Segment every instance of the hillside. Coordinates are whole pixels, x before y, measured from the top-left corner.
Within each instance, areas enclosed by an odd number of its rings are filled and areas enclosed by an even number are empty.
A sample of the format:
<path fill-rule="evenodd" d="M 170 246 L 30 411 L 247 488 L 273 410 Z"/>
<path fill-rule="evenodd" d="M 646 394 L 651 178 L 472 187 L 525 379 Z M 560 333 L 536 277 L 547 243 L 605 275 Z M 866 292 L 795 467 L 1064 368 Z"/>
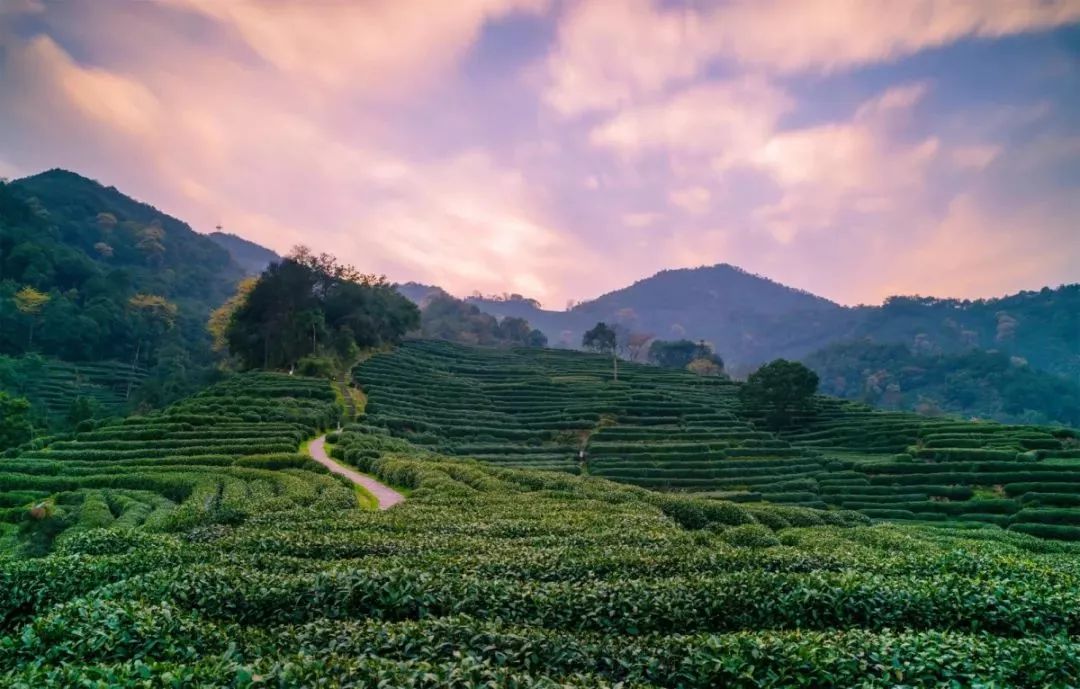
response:
<path fill-rule="evenodd" d="M 175 218 L 97 182 L 63 170 L 52 170 L 0 186 L 0 354 L 18 358 L 30 352 L 58 362 L 42 373 L 50 380 L 24 381 L 17 386 L 52 419 L 65 416 L 66 410 L 54 408 L 62 398 L 83 396 L 98 400 L 100 414 L 131 408 L 135 403 L 157 406 L 197 389 L 213 364 L 206 324 L 209 313 L 231 295 L 243 272 L 224 249 Z M 120 404 L 104 389 L 78 390 L 82 384 L 63 372 L 66 362 L 75 363 L 84 373 L 99 364 L 106 368 L 124 364 L 145 383 L 130 389 L 126 382 L 106 384 L 106 389 L 123 391 Z"/>
<path fill-rule="evenodd" d="M 945 413 L 1017 423 L 1054 423 L 1080 427 L 1080 383 L 1033 368 L 1024 360 L 1001 352 L 972 349 L 955 354 L 933 353 L 918 354 L 902 344 L 875 344 L 868 339 L 831 345 L 805 358 L 804 362 L 820 375 L 822 392 L 866 403 L 879 408 L 897 410 L 914 410 L 930 415 Z"/>
<path fill-rule="evenodd" d="M 892 409 L 941 411 L 998 420 L 1076 424 L 1076 393 L 1080 385 L 1080 284 L 986 300 L 957 300 L 894 296 L 879 306 L 846 307 L 723 264 L 711 267 L 665 271 L 565 311 L 544 310 L 533 300 L 517 295 L 467 297 L 467 301 L 493 316 L 523 318 L 543 332 L 553 346 L 579 348 L 582 334 L 599 321 L 620 325 L 625 332 L 650 334 L 659 339 L 703 339 L 711 343 L 732 374 L 741 378 L 762 363 L 780 357 L 808 362 L 826 379 L 826 392 Z M 881 363 L 879 354 L 854 355 L 852 344 L 891 351 L 890 362 Z M 415 285 L 408 296 L 416 300 L 440 288 Z M 879 364 L 875 369 L 863 365 L 867 356 Z M 873 391 L 888 388 L 888 395 Z"/>
<path fill-rule="evenodd" d="M 1076 546 L 999 530 L 957 530 L 878 524 L 850 511 L 739 504 L 655 492 L 599 479 L 460 461 L 411 444 L 366 423 L 346 426 L 331 453 L 408 492 L 407 501 L 383 513 L 359 509 L 353 491 L 296 451 L 298 444 L 340 417 L 328 382 L 256 372 L 238 376 L 157 414 L 101 426 L 3 460 L 0 499 L 0 684 L 13 687 L 70 687 L 96 682 L 118 687 L 155 686 L 633 687 L 918 686 L 1066 686 L 1079 682 L 1080 578 Z M 400 354 L 440 361 L 440 382 L 453 383 L 448 368 L 488 379 L 479 397 L 429 385 L 424 390 L 449 402 L 447 411 L 474 408 L 479 436 L 527 439 L 506 429 L 498 435 L 481 398 L 500 391 L 508 413 L 553 418 L 551 389 L 560 385 L 610 398 L 613 410 L 640 397 L 637 428 L 649 428 L 648 398 L 676 380 L 666 373 L 649 394 L 650 368 L 622 391 L 593 380 L 594 356 L 548 352 L 565 374 L 545 377 L 504 350 L 467 350 L 451 345 L 418 343 Z M 412 418 L 419 408 L 385 399 L 362 365 L 359 379 L 371 389 L 376 413 Z M 408 378 L 415 370 L 394 354 L 375 358 Z M 526 383 L 512 404 L 518 376 Z"/>
<path fill-rule="evenodd" d="M 271 264 L 281 260 L 281 256 L 269 249 L 235 234 L 217 231 L 206 235 L 220 246 L 228 251 L 235 263 L 239 265 L 247 275 L 259 275 Z"/>
<path fill-rule="evenodd" d="M 773 503 L 823 509 L 855 509 L 870 517 L 936 523 L 986 524 L 1062 538 L 1080 538 L 1080 432 L 1068 429 L 965 422 L 954 419 L 881 412 L 833 398 L 819 397 L 816 412 L 779 436 L 759 427 L 755 410 L 741 410 L 736 395 L 738 383 L 629 363 L 621 367 L 619 381 L 611 381 L 610 358 L 557 350 L 467 348 L 442 342 L 410 342 L 392 353 L 371 357 L 355 373 L 368 397 L 367 422 L 412 443 L 443 454 L 472 457 L 497 466 L 581 472 L 651 489 L 693 491 L 701 497 L 752 504 Z"/>

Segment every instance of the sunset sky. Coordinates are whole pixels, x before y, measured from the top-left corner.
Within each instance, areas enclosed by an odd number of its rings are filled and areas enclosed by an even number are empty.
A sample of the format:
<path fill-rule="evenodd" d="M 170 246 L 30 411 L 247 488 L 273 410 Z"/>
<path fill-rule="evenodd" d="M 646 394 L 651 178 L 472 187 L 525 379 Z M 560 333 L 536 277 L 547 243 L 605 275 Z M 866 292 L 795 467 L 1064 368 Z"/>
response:
<path fill-rule="evenodd" d="M 282 252 L 299 241 L 391 278 L 439 284 L 454 293 L 519 291 L 557 309 L 664 269 L 727 262 L 844 303 L 874 303 L 893 293 L 978 297 L 1080 281 L 1080 0 L 851 0 L 721 2 L 522 0 L 387 1 L 101 0 L 0 0 L 0 176 L 16 177 L 55 167 L 72 169 L 155 205 L 206 233 L 217 225 Z"/>

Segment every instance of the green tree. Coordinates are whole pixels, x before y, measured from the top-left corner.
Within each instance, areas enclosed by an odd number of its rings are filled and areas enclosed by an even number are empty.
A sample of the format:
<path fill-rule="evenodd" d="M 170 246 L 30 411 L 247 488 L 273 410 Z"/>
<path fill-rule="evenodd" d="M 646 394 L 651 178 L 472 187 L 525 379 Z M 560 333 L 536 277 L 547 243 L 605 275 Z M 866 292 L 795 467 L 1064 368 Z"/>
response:
<path fill-rule="evenodd" d="M 606 353 L 615 351 L 617 340 L 617 336 L 615 331 L 604 322 L 598 322 L 593 328 L 585 332 L 582 339 L 582 345 L 587 349 L 600 353 Z"/>
<path fill-rule="evenodd" d="M 0 390 L 0 450 L 15 447 L 31 439 L 33 435 L 33 427 L 30 421 L 30 402 L 24 398 L 12 396 Z"/>
<path fill-rule="evenodd" d="M 132 362 L 132 374 L 138 365 L 141 354 L 150 360 L 155 347 L 163 335 L 174 326 L 178 310 L 176 306 L 159 295 L 145 294 L 133 295 L 128 301 L 128 307 L 131 314 L 135 339 L 135 347 Z M 128 381 L 125 399 L 130 398 L 134 375 Z"/>
<path fill-rule="evenodd" d="M 97 405 L 93 399 L 87 397 L 79 396 L 74 399 L 69 407 L 67 416 L 67 420 L 72 427 L 76 427 L 82 421 L 94 418 L 97 409 Z"/>
<path fill-rule="evenodd" d="M 615 330 L 603 322 L 598 322 L 593 328 L 585 332 L 582 339 L 582 345 L 587 349 L 600 353 L 610 353 L 612 357 L 613 369 L 613 380 L 618 380 L 618 363 L 617 348 L 618 338 Z"/>
<path fill-rule="evenodd" d="M 665 368 L 684 369 L 695 359 L 698 353 L 698 345 L 687 339 L 682 339 L 673 341 L 659 340 L 653 341 L 649 348 L 648 357 L 650 362 Z"/>
<path fill-rule="evenodd" d="M 763 366 L 749 376 L 739 393 L 740 400 L 745 410 L 751 413 L 763 413 L 768 423 L 776 428 L 783 428 L 790 424 L 796 412 L 808 410 L 819 381 L 817 374 L 802 364 L 782 359 L 778 359 Z"/>
<path fill-rule="evenodd" d="M 19 290 L 14 296 L 15 305 L 19 312 L 30 317 L 29 335 L 27 349 L 33 346 L 33 340 L 34 328 L 42 310 L 51 298 L 48 294 L 42 292 L 28 285 Z"/>
<path fill-rule="evenodd" d="M 225 335 L 229 350 L 245 368 L 292 368 L 304 357 L 334 354 L 344 365 L 352 362 L 347 358 L 361 347 L 372 347 L 399 340 L 402 336 L 420 325 L 419 310 L 381 277 L 364 274 L 326 254 L 316 256 L 304 247 L 297 247 L 289 257 L 268 267 L 260 276 L 243 301 L 228 318 Z"/>
<path fill-rule="evenodd" d="M 527 320 L 517 317 L 505 317 L 499 324 L 498 331 L 501 338 L 515 345 L 524 345 L 528 342 L 531 329 Z"/>

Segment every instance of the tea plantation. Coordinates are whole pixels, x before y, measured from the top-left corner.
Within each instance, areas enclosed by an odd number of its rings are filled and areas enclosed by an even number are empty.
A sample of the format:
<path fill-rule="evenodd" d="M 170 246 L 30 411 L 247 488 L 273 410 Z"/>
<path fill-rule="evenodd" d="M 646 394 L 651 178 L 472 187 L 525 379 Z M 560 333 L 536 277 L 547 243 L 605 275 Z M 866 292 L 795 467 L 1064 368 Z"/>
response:
<path fill-rule="evenodd" d="M 110 361 L 73 363 L 50 358 L 28 357 L 0 357 L 0 388 L 13 394 L 26 397 L 50 421 L 64 420 L 76 398 L 84 398 L 92 404 L 97 416 L 104 417 L 122 414 L 128 409 L 128 388 L 136 388 L 146 376 L 145 370 L 119 362 Z"/>
<path fill-rule="evenodd" d="M 582 471 L 625 483 L 657 489 L 695 491 L 704 496 L 743 503 L 777 503 L 807 507 L 855 509 L 871 517 L 962 526 L 994 525 L 1047 537 L 1080 540 L 1080 434 L 1070 429 L 979 423 L 873 411 L 861 405 L 823 397 L 816 400 L 817 408 L 779 436 L 762 429 L 755 414 L 742 415 L 733 383 L 639 365 L 623 364 L 618 382 L 612 382 L 610 358 L 565 351 L 472 349 L 443 342 L 411 342 L 393 352 L 368 359 L 356 373 L 369 398 L 367 422 L 439 453 L 471 457 L 500 466 Z"/>
<path fill-rule="evenodd" d="M 343 413 L 328 382 L 276 374 L 244 373 L 156 414 L 49 439 L 0 460 L 0 490 L 6 530 L 0 557 L 0 687 L 863 687 L 924 686 L 1065 687 L 1080 684 L 1080 545 L 998 529 L 941 529 L 923 525 L 877 523 L 858 511 L 715 499 L 718 489 L 747 494 L 751 485 L 726 484 L 728 474 L 702 476 L 702 497 L 632 486 L 621 462 L 665 462 L 707 447 L 703 462 L 749 464 L 830 456 L 824 441 L 815 450 L 755 429 L 734 407 L 729 384 L 629 366 L 618 384 L 604 382 L 603 360 L 573 353 L 482 351 L 417 341 L 363 363 L 357 373 L 370 398 L 364 418 L 331 435 L 334 456 L 408 493 L 407 501 L 383 512 L 360 509 L 353 489 L 298 452 L 301 442 L 336 424 Z M 587 442 L 586 472 L 621 478 L 575 475 L 581 442 Z M 851 450 L 824 466 L 845 462 L 870 464 Z"/>

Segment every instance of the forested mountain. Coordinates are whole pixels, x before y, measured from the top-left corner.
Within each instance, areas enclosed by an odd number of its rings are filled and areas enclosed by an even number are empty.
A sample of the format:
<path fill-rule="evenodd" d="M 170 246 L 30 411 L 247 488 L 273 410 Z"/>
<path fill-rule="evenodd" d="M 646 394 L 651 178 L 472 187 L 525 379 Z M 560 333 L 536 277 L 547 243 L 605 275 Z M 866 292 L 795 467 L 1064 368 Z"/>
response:
<path fill-rule="evenodd" d="M 179 220 L 101 184 L 66 170 L 52 170 L 0 186 L 0 354 L 19 356 L 29 352 L 73 362 L 121 361 L 135 371 L 150 371 L 140 391 L 143 401 L 158 404 L 190 390 L 211 362 L 206 320 L 211 310 L 230 296 L 243 272 L 225 249 Z M 129 386 L 124 386 L 124 398 L 131 397 Z"/>
<path fill-rule="evenodd" d="M 229 252 L 235 262 L 249 275 L 258 275 L 272 263 L 278 262 L 282 259 L 277 253 L 269 249 L 235 234 L 217 231 L 206 235 L 211 239 Z"/>
<path fill-rule="evenodd" d="M 960 353 L 917 353 L 903 344 L 880 344 L 867 340 L 833 344 L 807 357 L 804 362 L 819 374 L 822 392 L 870 404 L 883 409 L 912 410 L 931 415 L 944 413 L 1018 423 L 1058 423 L 1080 427 L 1080 385 L 1067 378 L 1033 368 L 1022 359 L 999 352 L 972 348 Z"/>
<path fill-rule="evenodd" d="M 975 348 L 1001 351 L 1023 358 L 1033 367 L 1080 381 L 1080 283 L 993 299 L 964 300 L 898 296 L 887 299 L 881 306 L 846 307 L 725 264 L 715 266 L 665 271 L 564 311 L 543 310 L 535 301 L 516 295 L 501 297 L 471 297 L 466 300 L 497 316 L 511 315 L 524 318 L 543 331 L 553 343 L 577 347 L 583 332 L 598 321 L 624 325 L 631 331 L 650 333 L 660 339 L 683 337 L 710 342 L 735 373 L 779 357 L 800 359 L 835 342 L 869 338 L 878 343 L 902 343 L 918 353 L 957 354 Z"/>

